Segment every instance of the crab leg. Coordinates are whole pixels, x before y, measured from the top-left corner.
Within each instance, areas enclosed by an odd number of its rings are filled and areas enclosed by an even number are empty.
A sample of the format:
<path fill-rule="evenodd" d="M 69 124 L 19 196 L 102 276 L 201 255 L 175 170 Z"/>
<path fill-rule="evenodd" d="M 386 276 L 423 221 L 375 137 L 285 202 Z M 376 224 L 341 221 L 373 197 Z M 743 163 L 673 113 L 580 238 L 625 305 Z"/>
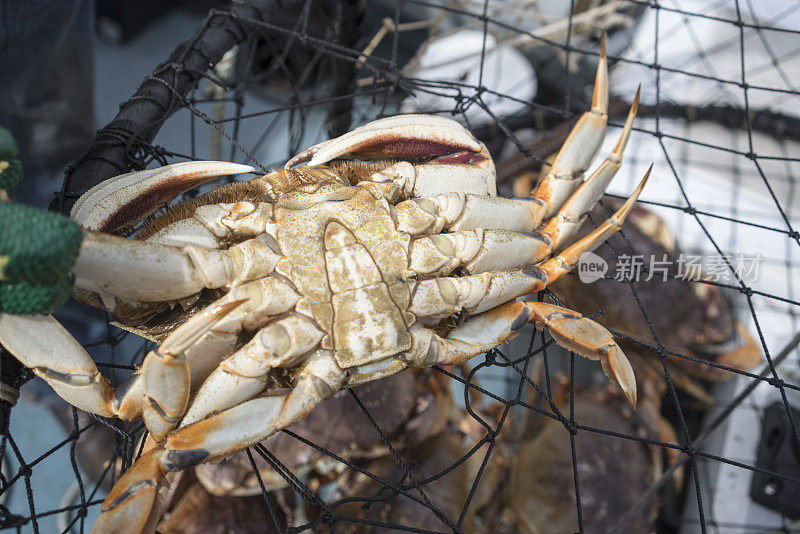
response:
<path fill-rule="evenodd" d="M 599 360 L 608 379 L 623 391 L 631 404 L 635 406 L 637 398 L 635 377 L 631 365 L 609 332 L 599 324 L 568 309 L 541 302 L 526 301 L 508 303 L 476 316 L 449 332 L 444 338 L 425 328 L 414 332 L 416 339 L 414 345 L 416 350 L 408 356 L 419 365 L 429 365 L 433 363 L 458 364 L 514 338 L 522 327 L 529 322 L 548 329 L 558 345 L 589 359 Z"/>
<path fill-rule="evenodd" d="M 107 234 L 89 232 L 83 242 L 74 269 L 77 287 L 126 299 L 149 301 L 173 300 L 195 294 L 201 289 L 222 287 L 235 277 L 233 261 L 227 251 L 212 250 L 195 247 L 173 247 L 131 240 Z"/>
<path fill-rule="evenodd" d="M 410 310 L 421 323 L 435 324 L 444 318 L 464 310 L 470 313 L 477 313 L 513 299 L 519 296 L 542 290 L 546 285 L 536 268 L 526 268 L 501 271 L 496 271 L 461 277 L 442 277 L 420 281 L 414 289 Z"/>
<path fill-rule="evenodd" d="M 448 193 L 429 197 L 415 198 L 398 203 L 395 207 L 394 216 L 399 230 L 413 235 L 436 234 L 444 230 L 457 231 L 481 228 L 490 229 L 501 229 L 522 232 L 531 232 L 540 226 L 544 211 L 541 205 L 528 199 L 512 199 L 501 197 L 470 194 Z"/>
<path fill-rule="evenodd" d="M 267 236 L 246 241 L 227 250 L 219 250 L 193 246 L 177 247 L 127 239 L 103 233 L 89 232 L 82 243 L 80 252 L 74 267 L 77 287 L 124 299 L 155 302 L 178 299 L 195 294 L 204 288 L 218 288 L 226 285 L 242 283 L 270 273 L 281 257 L 269 245 Z"/>
<path fill-rule="evenodd" d="M 589 166 L 599 150 L 606 131 L 608 100 L 608 76 L 604 37 L 601 37 L 601 51 L 596 76 L 591 109 L 583 114 L 573 128 L 554 160 L 551 169 L 539 185 L 534 195 L 534 199 L 545 207 L 545 218 L 552 217 L 581 183 L 582 174 Z"/>
<path fill-rule="evenodd" d="M 198 463 L 208 457 L 213 458 L 239 450 L 244 447 L 262 440 L 280 429 L 286 428 L 305 418 L 318 403 L 334 395 L 345 383 L 348 374 L 340 368 L 331 352 L 320 351 L 306 361 L 301 367 L 295 387 L 286 396 L 270 396 L 252 400 L 183 428 L 171 434 L 164 444 L 168 452 L 164 463 L 171 469 L 182 469 Z"/>
<path fill-rule="evenodd" d="M 614 214 L 589 234 L 573 244 L 557 255 L 541 265 L 541 270 L 548 284 L 553 282 L 571 270 L 577 263 L 583 253 L 591 251 L 604 242 L 612 235 L 621 229 L 623 223 L 649 178 L 652 168 L 652 164 L 634 192 Z"/>
<path fill-rule="evenodd" d="M 634 119 L 637 112 L 641 89 L 637 89 L 636 95 L 619 139 L 614 149 L 595 172 L 575 191 L 540 233 L 547 240 L 551 243 L 551 249 L 555 249 L 575 233 L 584 221 L 586 214 L 590 211 L 603 195 L 607 186 L 620 168 L 623 153 L 631 132 Z"/>
<path fill-rule="evenodd" d="M 276 321 L 263 328 L 244 346 L 222 362 L 211 374 L 196 393 L 180 426 L 186 426 L 202 419 L 211 413 L 225 410 L 255 397 L 265 389 L 270 371 L 275 368 L 296 365 L 313 349 L 318 346 L 323 334 L 313 321 L 302 315 L 296 314 Z"/>
<path fill-rule="evenodd" d="M 268 277 L 235 288 L 201 313 L 193 317 L 168 336 L 158 349 L 149 353 L 145 360 L 141 371 L 144 381 L 144 396 L 143 417 L 148 429 L 158 441 L 174 428 L 186 411 L 191 393 L 191 380 L 205 379 L 200 368 L 207 368 L 208 361 L 217 363 L 232 351 L 242 329 L 252 330 L 260 327 L 272 317 L 292 309 L 300 296 L 281 278 Z M 197 365 L 198 360 L 206 365 Z"/>
<path fill-rule="evenodd" d="M 93 534 L 124 533 L 137 534 L 147 532 L 154 532 L 159 519 L 156 499 L 164 477 L 168 471 L 162 462 L 164 451 L 161 447 L 146 452 L 134 462 L 130 469 L 117 481 L 101 506 L 101 513 L 90 530 Z"/>
<path fill-rule="evenodd" d="M 292 425 L 306 417 L 317 404 L 338 392 L 346 382 L 347 373 L 340 368 L 331 352 L 321 352 L 306 361 L 300 371 L 296 385 L 288 395 L 264 397 L 249 401 L 174 432 L 164 441 L 164 448 L 155 449 L 143 455 L 117 483 L 102 504 L 100 515 L 91 532 L 137 532 L 146 527 L 153 511 L 158 488 L 166 472 L 181 470 L 198 464 L 209 458 L 216 458 L 237 451 L 262 440 L 279 430 Z"/>
<path fill-rule="evenodd" d="M 539 265 L 529 265 L 518 269 L 485 272 L 463 277 L 440 277 L 419 282 L 415 288 L 410 310 L 422 321 L 428 319 L 435 321 L 464 309 L 471 314 L 483 312 L 520 296 L 541 290 L 571 270 L 584 252 L 591 251 L 620 229 L 622 223 L 641 192 L 649 176 L 649 170 L 634 192 L 615 214 L 588 235 L 575 243 L 556 256 Z M 500 266 L 506 261 L 499 247 L 495 254 L 485 254 L 488 260 L 479 267 L 490 268 L 492 259 Z M 441 240 L 437 249 L 448 251 L 443 243 L 453 244 L 442 235 L 437 236 Z M 438 259 L 434 255 L 430 265 L 436 267 Z M 452 258 L 457 259 L 458 253 L 454 244 Z M 418 259 L 418 265 L 425 267 L 425 259 Z M 459 251 L 467 250 L 468 246 L 459 246 Z M 412 248 L 412 262 L 416 259 Z M 437 240 L 431 240 L 435 249 Z"/>
<path fill-rule="evenodd" d="M 177 329 L 156 349 L 150 352 L 145 359 L 140 373 L 143 378 L 144 391 L 142 415 L 146 425 L 156 441 L 160 441 L 176 424 L 186 409 L 190 392 L 191 369 L 189 361 L 184 353 L 202 337 L 211 326 L 244 302 L 234 301 L 211 307 Z"/>
<path fill-rule="evenodd" d="M 25 366 L 33 370 L 35 374 L 43 379 L 67 402 L 85 411 L 107 417 L 111 417 L 122 411 L 127 411 L 128 406 L 116 406 L 113 401 L 114 393 L 110 385 L 100 373 L 91 357 L 66 329 L 51 316 L 29 315 L 14 315 L 2 313 L 0 317 L 0 342 L 6 348 Z"/>
<path fill-rule="evenodd" d="M 443 230 L 458 231 L 482 228 L 487 229 L 500 229 L 521 232 L 532 232 L 538 228 L 545 216 L 546 204 L 535 200 L 518 198 L 513 199 L 491 196 L 457 193 L 449 193 L 402 201 L 395 206 L 395 217 L 399 230 L 415 235 L 439 233 Z M 638 90 L 618 143 L 611 154 L 601 165 L 570 197 L 541 233 L 544 241 L 550 243 L 548 252 L 539 258 L 544 257 L 566 240 L 580 227 L 585 215 L 600 198 L 621 164 L 622 154 L 627 143 L 638 107 L 639 95 Z"/>
<path fill-rule="evenodd" d="M 492 161 L 487 154 L 487 159 L 471 161 L 476 157 L 469 155 L 466 163 L 460 163 L 458 159 L 449 160 L 442 158 L 429 163 L 415 166 L 415 178 L 411 187 L 406 187 L 408 197 L 424 197 L 447 193 L 455 189 L 468 194 L 496 196 L 497 195 L 495 181 L 495 169 Z"/>
<path fill-rule="evenodd" d="M 417 275 L 446 275 L 461 265 L 467 272 L 472 274 L 495 270 L 509 269 L 537 263 L 549 254 L 550 250 L 546 242 L 536 236 L 501 230 L 477 230 L 441 234 L 420 238 L 412 242 L 410 258 L 410 267 Z"/>
<path fill-rule="evenodd" d="M 171 165 L 151 170 L 140 171 L 121 175 L 103 182 L 92 188 L 78 199 L 71 212 L 71 218 L 87 229 L 108 232 L 116 231 L 136 223 L 172 201 L 180 194 L 212 179 L 221 176 L 252 172 L 253 167 L 231 163 L 211 161 L 190 161 Z"/>

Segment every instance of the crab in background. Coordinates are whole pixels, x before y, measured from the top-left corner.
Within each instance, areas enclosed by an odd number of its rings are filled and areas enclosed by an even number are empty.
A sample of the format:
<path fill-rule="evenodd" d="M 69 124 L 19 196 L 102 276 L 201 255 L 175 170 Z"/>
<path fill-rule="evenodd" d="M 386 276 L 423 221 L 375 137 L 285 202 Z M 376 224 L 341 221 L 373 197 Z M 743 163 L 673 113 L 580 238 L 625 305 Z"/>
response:
<path fill-rule="evenodd" d="M 337 477 L 346 466 L 322 450 L 349 461 L 364 461 L 389 455 L 389 450 L 383 438 L 396 450 L 403 450 L 410 444 L 418 443 L 442 430 L 453 401 L 447 381 L 440 374 L 432 374 L 425 369 L 413 369 L 408 372 L 390 376 L 379 382 L 370 382 L 354 387 L 355 398 L 348 392 L 341 392 L 320 404 L 309 416 L 292 427 L 293 434 L 314 444 L 309 445 L 286 433 L 277 433 L 260 442 L 280 465 L 299 478 L 314 471 L 315 485 L 319 485 L 325 477 Z M 215 495 L 247 496 L 261 494 L 262 486 L 268 491 L 280 490 L 288 485 L 287 479 L 260 456 L 255 456 L 256 474 L 247 455 L 241 451 L 220 462 L 201 464 L 195 468 L 195 476 L 209 492 Z M 364 406 L 365 414 L 358 403 Z"/>
<path fill-rule="evenodd" d="M 161 534 L 269 534 L 285 531 L 287 518 L 273 496 L 252 496 L 248 497 L 220 496 L 210 493 L 198 481 L 191 481 L 177 498 L 169 515 L 159 523 L 158 530 Z M 270 500 L 270 508 L 265 503 L 265 498 Z"/>
<path fill-rule="evenodd" d="M 520 442 L 511 466 L 506 495 L 507 504 L 503 518 L 507 531 L 534 534 L 574 532 L 579 530 L 578 513 L 570 433 L 558 419 L 546 417 L 542 428 L 532 437 Z M 581 429 L 575 434 L 575 450 L 580 492 L 582 521 L 587 532 L 608 532 L 650 486 L 660 478 L 664 465 L 662 446 Z M 657 382 L 649 381 L 642 391 L 640 406 L 634 411 L 617 392 L 605 386 L 597 386 L 576 395 L 574 403 L 574 419 L 577 424 L 623 435 L 669 443 L 675 442 L 674 430 L 659 414 L 662 392 L 656 386 Z M 631 532 L 652 532 L 658 512 L 658 501 L 654 498 L 627 522 L 624 529 Z M 678 450 L 665 448 L 674 460 Z M 494 531 L 503 530 L 501 522 Z M 569 409 L 563 403 L 559 408 Z"/>
<path fill-rule="evenodd" d="M 387 435 L 394 435 L 400 461 L 386 450 L 368 455 L 369 445 L 360 453 L 348 456 L 357 468 L 331 469 L 319 461 L 296 468 L 285 464 L 293 474 L 303 476 L 307 487 L 317 495 L 328 494 L 325 499 L 336 516 L 336 531 L 386 533 L 399 529 L 438 531 L 458 523 L 465 532 L 488 533 L 559 533 L 579 530 L 569 432 L 555 416 L 545 418 L 542 425 L 538 413 L 528 409 L 520 425 L 508 413 L 502 402 L 483 403 L 476 397 L 471 413 L 454 403 L 449 389 L 439 391 L 438 400 L 393 433 L 387 425 Z M 646 368 L 635 367 L 641 388 L 638 408 L 633 410 L 619 391 L 609 386 L 596 385 L 575 395 L 574 418 L 579 425 L 618 433 L 628 437 L 608 436 L 582 427 L 576 436 L 576 456 L 578 464 L 583 525 L 587 532 L 607 531 L 663 473 L 665 458 L 671 463 L 680 454 L 678 449 L 635 440 L 640 437 L 657 443 L 676 444 L 674 429 L 659 414 L 665 384 L 659 375 Z M 208 469 L 202 486 L 223 497 L 260 495 L 260 487 L 249 482 L 255 477 L 248 460 L 232 466 L 203 464 L 195 470 Z M 159 531 L 166 525 L 178 531 L 203 516 L 211 529 L 236 528 L 236 523 L 221 516 L 213 519 L 201 509 L 210 497 L 198 498 L 200 490 L 190 485 L 162 522 Z M 656 496 L 624 525 L 632 531 L 653 531 L 661 502 Z M 313 532 L 328 532 L 319 504 L 303 499 L 300 522 Z M 567 377 L 558 374 L 553 399 L 560 413 L 568 410 Z M 266 513 L 263 497 L 257 500 L 233 501 L 244 517 Z M 350 416 L 324 403 L 314 412 L 324 412 L 335 420 L 355 422 L 366 417 L 360 411 Z M 383 402 L 370 411 L 376 422 L 392 421 L 397 410 Z M 479 420 L 498 430 L 492 448 L 488 447 L 487 430 Z M 419 433 L 413 421 L 438 421 L 437 425 L 425 425 L 429 432 Z M 682 471 L 678 470 L 668 491 L 681 489 Z M 270 486 L 269 469 L 260 469 L 266 490 L 276 490 Z M 292 453 L 272 448 L 276 456 L 291 457 Z M 307 433 L 302 422 L 293 428 L 298 433 Z M 327 448 L 329 441 L 317 439 L 318 445 Z M 297 507 L 293 501 L 283 509 Z M 246 507 L 259 507 L 258 513 Z M 483 463 L 488 453 L 491 461 Z"/>
<path fill-rule="evenodd" d="M 620 256 L 626 254 L 667 261 L 670 267 L 665 278 L 658 272 L 649 281 L 644 274 L 630 286 L 608 278 L 585 283 L 576 276 L 565 276 L 550 288 L 562 300 L 581 309 L 603 310 L 604 314 L 595 319 L 606 327 L 647 343 L 656 344 L 649 320 L 661 343 L 668 351 L 697 358 L 692 359 L 668 355 L 669 374 L 677 386 L 705 404 L 713 405 L 713 398 L 699 381 L 720 381 L 734 378 L 735 372 L 703 363 L 707 360 L 735 369 L 749 370 L 762 361 L 759 347 L 736 317 L 721 288 L 698 279 L 682 279 L 677 269 L 679 252 L 676 242 L 665 222 L 654 213 L 640 206 L 634 206 L 623 226 L 623 234 L 614 237 L 593 252 L 609 264 L 609 276 L 616 272 Z M 643 347 L 631 355 L 664 376 L 663 365 L 651 351 Z M 597 206 L 589 213 L 593 221 L 601 221 L 607 209 L 616 210 L 622 203 L 616 199 L 606 199 L 605 207 Z"/>
<path fill-rule="evenodd" d="M 336 513 L 345 519 L 339 523 L 343 532 L 391 532 L 397 527 L 437 531 L 456 525 L 463 513 L 461 528 L 466 532 L 481 532 L 482 521 L 480 517 L 491 504 L 493 495 L 501 490 L 500 484 L 504 477 L 509 455 L 503 444 L 499 446 L 503 451 L 493 450 L 490 463 L 481 471 L 482 462 L 487 452 L 487 445 L 482 445 L 475 453 L 471 450 L 484 434 L 470 434 L 452 426 L 440 433 L 415 443 L 403 452 L 403 460 L 409 468 L 409 473 L 391 456 L 376 458 L 365 464 L 364 469 L 371 477 L 350 470 L 338 481 L 334 504 Z M 385 480 L 403 489 L 403 494 L 389 488 L 377 480 Z M 469 499 L 474 484 L 477 492 Z M 470 417 L 463 411 L 464 422 Z M 418 489 L 413 485 L 421 482 Z M 314 510 L 308 513 L 313 517 Z"/>
<path fill-rule="evenodd" d="M 327 472 L 311 471 L 309 475 L 313 488 L 328 484 L 334 489 L 327 501 L 338 518 L 336 531 L 383 533 L 398 529 L 438 531 L 459 525 L 466 532 L 484 532 L 489 518 L 496 513 L 498 501 L 495 497 L 503 492 L 501 485 L 506 478 L 512 455 L 509 443 L 503 439 L 495 439 L 490 447 L 487 429 L 479 420 L 495 428 L 502 417 L 501 405 L 489 404 L 484 411 L 476 406 L 482 403 L 476 397 L 470 412 L 455 402 L 450 388 L 436 403 L 435 413 L 446 416 L 434 427 L 428 426 L 429 432 L 421 433 L 412 427 L 410 432 L 401 434 L 402 448 L 397 450 L 398 458 L 388 453 L 372 458 L 363 458 L 356 462 L 356 469 L 342 469 L 334 478 Z M 306 502 L 305 511 L 315 533 L 327 531 L 326 525 L 318 522 L 321 509 Z M 488 454 L 491 461 L 485 462 Z"/>
<path fill-rule="evenodd" d="M 118 176 L 91 189 L 76 202 L 71 216 L 87 230 L 74 271 L 81 298 L 107 309 L 122 325 L 161 341 L 128 380 L 114 390 L 85 351 L 52 317 L 0 315 L 0 342 L 72 405 L 102 416 L 132 419 L 141 416 L 158 446 L 143 454 L 117 483 L 104 502 L 94 532 L 148 531 L 158 522 L 157 495 L 167 473 L 225 457 L 302 420 L 321 402 L 343 389 L 386 377 L 410 367 L 462 363 L 516 336 L 526 323 L 548 329 L 560 345 L 599 362 L 611 383 L 618 386 L 632 405 L 636 402 L 636 382 L 629 362 L 607 329 L 573 311 L 547 303 L 515 300 L 543 289 L 571 270 L 582 253 L 595 248 L 618 229 L 647 181 L 645 177 L 625 204 L 592 233 L 564 248 L 619 167 L 637 107 L 634 103 L 615 150 L 586 181 L 582 180 L 606 133 L 608 80 L 605 52 L 601 53 L 591 110 L 581 117 L 553 163 L 552 170 L 528 199 L 497 198 L 493 162 L 485 147 L 456 121 L 436 116 L 412 115 L 383 118 L 306 150 L 288 162 L 287 169 L 226 186 L 174 206 L 146 222 L 140 231 L 129 231 L 181 193 L 218 176 L 252 171 L 248 166 L 216 162 L 190 162 Z"/>

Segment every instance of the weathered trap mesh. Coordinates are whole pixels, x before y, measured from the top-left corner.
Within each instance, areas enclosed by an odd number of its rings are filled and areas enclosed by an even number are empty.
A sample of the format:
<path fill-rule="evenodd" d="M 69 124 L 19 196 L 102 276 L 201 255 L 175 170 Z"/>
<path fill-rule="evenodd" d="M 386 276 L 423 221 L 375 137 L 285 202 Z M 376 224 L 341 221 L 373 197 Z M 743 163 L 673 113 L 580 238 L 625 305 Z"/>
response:
<path fill-rule="evenodd" d="M 252 447 L 239 457 L 235 475 L 211 468 L 182 475 L 167 496 L 161 532 L 349 531 L 582 532 L 691 532 L 794 531 L 800 492 L 798 405 L 797 255 L 800 242 L 797 190 L 800 93 L 794 84 L 800 69 L 799 5 L 749 1 L 575 1 L 571 10 L 542 1 L 381 1 L 273 2 L 254 0 L 211 11 L 203 26 L 147 78 L 79 162 L 72 166 L 52 208 L 66 212 L 79 195 L 98 182 L 123 172 L 194 159 L 227 159 L 270 171 L 304 148 L 376 118 L 402 112 L 434 113 L 459 119 L 489 146 L 497 163 L 500 193 L 511 196 L 521 174 L 536 172 L 561 143 L 590 98 L 601 32 L 605 30 L 611 70 L 610 128 L 598 160 L 610 151 L 638 84 L 642 85 L 642 107 L 620 171 L 596 215 L 605 217 L 615 199 L 626 196 L 651 162 L 656 165 L 639 205 L 659 215 L 680 247 L 673 260 L 700 256 L 705 278 L 688 285 L 675 265 L 663 270 L 661 251 L 625 231 L 600 248 L 610 260 L 603 276 L 607 300 L 594 300 L 591 283 L 577 292 L 559 285 L 532 297 L 565 305 L 606 323 L 637 359 L 640 391 L 653 390 L 635 413 L 607 389 L 598 365 L 559 349 L 548 334 L 527 330 L 511 344 L 475 358 L 464 368 L 439 368 L 393 383 L 340 394 L 336 411 L 326 412 L 327 424 L 282 431 L 272 442 Z M 2 359 L 2 472 L 0 527 L 22 531 L 82 531 L 90 526 L 111 483 L 142 452 L 144 425 L 103 419 L 51 402 L 66 431 L 64 440 L 23 448 L 18 433 L 35 433 L 44 421 L 25 417 L 14 396 L 31 375 L 5 353 Z M 57 315 L 69 324 L 83 325 L 76 334 L 116 385 L 139 363 L 152 346 L 114 326 L 99 312 L 75 305 Z M 735 331 L 733 316 L 741 323 L 733 345 L 744 346 L 749 334 L 761 359 L 752 367 L 730 357 L 730 340 L 713 343 L 717 330 Z M 74 485 L 60 503 L 39 498 L 54 473 L 74 472 Z M 784 501 L 783 515 L 749 503 L 751 492 Z M 165 146 L 158 132 L 180 131 L 183 143 Z M 761 446 L 768 453 L 757 459 L 762 428 L 776 429 Z M 639 255 L 644 261 L 637 270 L 622 269 Z M 741 267 L 739 260 L 755 262 L 757 273 Z M 223 496 L 246 488 L 248 496 Z"/>

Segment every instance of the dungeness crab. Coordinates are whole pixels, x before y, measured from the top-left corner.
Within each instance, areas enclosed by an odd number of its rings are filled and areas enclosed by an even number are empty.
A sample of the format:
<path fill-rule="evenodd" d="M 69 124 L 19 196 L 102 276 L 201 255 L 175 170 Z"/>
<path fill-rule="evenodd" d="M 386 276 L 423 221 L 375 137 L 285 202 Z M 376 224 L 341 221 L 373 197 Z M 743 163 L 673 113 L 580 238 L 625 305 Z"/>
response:
<path fill-rule="evenodd" d="M 131 228 L 183 192 L 217 176 L 251 171 L 247 166 L 215 162 L 190 162 L 120 176 L 94 187 L 76 202 L 71 216 L 87 230 L 74 271 L 83 298 L 106 308 L 120 321 L 162 341 L 127 382 L 114 391 L 82 347 L 49 317 L 0 315 L 0 342 L 71 404 L 102 416 L 142 417 L 159 446 L 143 454 L 119 480 L 103 504 L 94 532 L 150 531 L 157 520 L 156 495 L 166 473 L 230 455 L 302 420 L 321 402 L 343 389 L 388 376 L 413 366 L 461 363 L 514 337 L 529 321 L 549 330 L 559 344 L 601 364 L 608 377 L 635 405 L 637 385 L 629 362 L 607 329 L 571 310 L 540 302 L 514 300 L 542 289 L 572 269 L 581 254 L 596 247 L 620 227 L 647 178 L 615 214 L 586 237 L 564 248 L 619 167 L 636 110 L 634 103 L 615 150 L 586 181 L 582 175 L 596 155 L 606 131 L 608 87 L 605 53 L 601 55 L 591 109 L 579 120 L 544 179 L 529 199 L 497 198 L 494 165 L 485 147 L 456 121 L 437 116 L 411 115 L 383 118 L 304 151 L 287 163 L 287 168 L 244 182 L 234 183 L 175 206 L 149 221 L 133 240 L 112 233 Z"/>

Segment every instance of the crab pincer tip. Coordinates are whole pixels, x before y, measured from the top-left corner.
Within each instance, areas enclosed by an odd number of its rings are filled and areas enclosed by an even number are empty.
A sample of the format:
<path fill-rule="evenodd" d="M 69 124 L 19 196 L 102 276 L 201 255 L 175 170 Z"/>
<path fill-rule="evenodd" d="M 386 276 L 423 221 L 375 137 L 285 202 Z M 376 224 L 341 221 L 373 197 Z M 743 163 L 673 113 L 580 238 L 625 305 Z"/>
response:
<path fill-rule="evenodd" d="M 178 354 L 186 350 L 197 342 L 200 338 L 214 327 L 218 322 L 245 302 L 247 298 L 213 305 L 193 317 L 173 331 L 162 343 L 158 349 L 158 351 L 164 354 Z"/>
<path fill-rule="evenodd" d="M 614 344 L 607 353 L 609 364 L 615 378 L 630 404 L 635 408 L 637 404 L 637 388 L 635 375 L 632 366 L 620 347 Z"/>
<path fill-rule="evenodd" d="M 601 29 L 600 38 L 600 50 L 601 58 L 605 58 L 606 56 L 605 35 L 605 31 Z"/>

